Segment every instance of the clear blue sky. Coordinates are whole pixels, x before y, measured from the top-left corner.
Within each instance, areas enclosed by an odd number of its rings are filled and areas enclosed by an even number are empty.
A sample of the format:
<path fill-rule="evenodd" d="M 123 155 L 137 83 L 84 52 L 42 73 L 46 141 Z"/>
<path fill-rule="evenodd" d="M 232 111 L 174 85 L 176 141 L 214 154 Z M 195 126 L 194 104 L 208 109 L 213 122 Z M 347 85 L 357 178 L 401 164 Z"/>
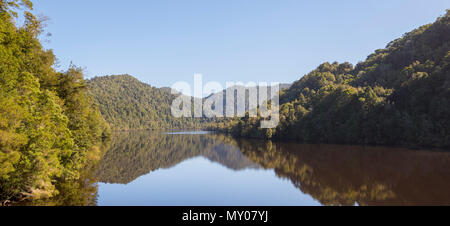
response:
<path fill-rule="evenodd" d="M 298 79 L 325 61 L 335 61 L 356 63 L 363 60 L 376 49 L 385 47 L 388 42 L 417 27 L 434 21 L 439 16 L 444 14 L 446 8 L 450 8 L 450 0 L 386 0 L 356 1 L 244 0 L 162 0 L 158 1 L 144 0 L 119 1 L 115 0 L 41 0 L 35 1 L 35 11 L 49 17 L 47 31 L 53 34 L 45 47 L 53 49 L 60 62 L 60 70 L 65 69 L 71 61 L 75 64 L 86 69 L 87 77 L 128 73 L 156 87 L 169 86 L 180 80 L 192 82 L 194 73 L 202 73 L 207 81 L 242 81 L 291 82 Z"/>

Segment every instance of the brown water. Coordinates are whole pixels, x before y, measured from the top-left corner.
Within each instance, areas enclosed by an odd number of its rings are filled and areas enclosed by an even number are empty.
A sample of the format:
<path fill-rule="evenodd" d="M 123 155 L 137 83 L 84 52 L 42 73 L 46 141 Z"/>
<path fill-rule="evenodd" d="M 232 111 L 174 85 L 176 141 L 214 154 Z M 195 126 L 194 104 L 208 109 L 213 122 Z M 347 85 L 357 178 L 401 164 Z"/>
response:
<path fill-rule="evenodd" d="M 258 140 L 236 139 L 220 134 L 190 133 L 175 133 L 171 134 L 143 132 L 115 134 L 108 150 L 95 168 L 87 172 L 85 178 L 81 182 L 61 185 L 61 195 L 50 200 L 41 200 L 36 204 L 53 205 L 201 205 L 274 205 L 278 206 L 327 205 L 450 205 L 450 153 L 426 150 L 410 150 L 402 148 L 370 147 L 338 145 L 317 145 L 269 142 Z"/>

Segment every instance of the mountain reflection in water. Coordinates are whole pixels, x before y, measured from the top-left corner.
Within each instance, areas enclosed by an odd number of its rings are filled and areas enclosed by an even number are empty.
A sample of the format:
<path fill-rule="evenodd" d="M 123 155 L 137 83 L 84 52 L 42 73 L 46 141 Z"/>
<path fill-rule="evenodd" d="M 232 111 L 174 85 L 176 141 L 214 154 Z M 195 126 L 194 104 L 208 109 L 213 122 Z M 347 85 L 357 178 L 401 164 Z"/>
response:
<path fill-rule="evenodd" d="M 319 145 L 288 143 L 241 139 L 238 140 L 222 134 L 196 133 L 190 134 L 146 132 L 115 133 L 110 146 L 95 168 L 90 170 L 79 183 L 64 184 L 60 186 L 61 195 L 49 200 L 36 201 L 36 205 L 98 205 L 104 197 L 98 194 L 102 186 L 132 184 L 142 178 L 164 170 L 169 171 L 182 163 L 201 157 L 208 160 L 215 165 L 219 165 L 239 174 L 252 170 L 256 172 L 265 171 L 273 172 L 276 178 L 269 178 L 272 184 L 281 183 L 287 180 L 291 189 L 295 188 L 299 195 L 304 195 L 323 205 L 450 205 L 450 153 L 444 152 L 395 148 L 334 145 Z M 239 187 L 239 180 L 234 184 L 225 184 L 220 186 Z M 258 193 L 261 188 L 255 185 L 250 192 Z M 312 205 L 312 202 L 299 202 L 294 205 Z M 281 194 L 285 190 L 273 190 L 273 194 Z M 283 205 L 283 203 L 270 202 L 271 205 Z M 216 193 L 215 198 L 221 199 L 221 193 Z M 201 184 L 190 184 L 191 186 L 204 186 Z M 234 182 L 228 178 L 226 183 Z M 184 183 L 196 183 L 188 180 Z M 245 205 L 257 205 L 250 202 Z M 124 194 L 113 194 L 118 197 Z M 195 203 L 202 206 L 206 203 Z M 184 189 L 181 184 L 178 189 Z M 193 203 L 178 203 L 181 205 Z"/>

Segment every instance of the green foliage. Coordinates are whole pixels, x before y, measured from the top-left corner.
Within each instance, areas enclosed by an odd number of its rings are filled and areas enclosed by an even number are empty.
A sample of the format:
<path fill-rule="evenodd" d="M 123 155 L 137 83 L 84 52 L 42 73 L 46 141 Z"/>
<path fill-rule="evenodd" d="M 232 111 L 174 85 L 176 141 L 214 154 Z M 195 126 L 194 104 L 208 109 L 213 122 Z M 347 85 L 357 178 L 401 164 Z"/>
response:
<path fill-rule="evenodd" d="M 32 10 L 33 6 L 32 2 L 29 0 L 1 0 L 0 3 L 0 13 L 7 13 L 12 16 L 17 17 L 17 13 L 13 10 L 21 7 L 19 6 L 23 6 L 28 9 Z"/>
<path fill-rule="evenodd" d="M 72 68 L 63 73 L 58 73 L 52 68 L 55 58 L 52 52 L 44 50 L 39 42 L 38 37 L 42 30 L 40 23 L 31 13 L 25 12 L 25 24 L 18 28 L 12 20 L 17 14 L 11 10 L 23 4 L 31 9 L 32 4 L 28 1 L 0 1 L 0 164 L 0 201 L 10 200 L 14 201 L 20 198 L 40 198 L 53 196 L 58 193 L 55 184 L 56 180 L 73 180 L 79 178 L 79 170 L 85 165 L 89 151 L 103 139 L 108 133 L 108 126 L 98 112 L 82 87 L 85 85 L 80 69 Z"/>
<path fill-rule="evenodd" d="M 113 130 L 136 130 L 194 128 L 199 126 L 199 120 L 190 118 L 176 118 L 171 115 L 171 105 L 176 96 L 171 94 L 168 89 L 160 88 L 156 88 L 144 83 L 129 75 L 116 75 L 112 76 L 97 77 L 88 81 L 89 91 L 95 99 L 103 116 L 109 124 Z"/>
<path fill-rule="evenodd" d="M 353 68 L 352 64 L 325 63 L 293 84 L 290 88 L 281 93 L 280 124 L 272 134 L 258 132 L 259 119 L 255 120 L 243 118 L 231 125 L 230 131 L 237 136 L 282 139 L 291 139 L 308 142 L 345 143 L 450 147 L 450 10 L 446 15 L 439 18 L 435 23 L 423 26 L 388 44 L 385 49 L 378 50 Z"/>

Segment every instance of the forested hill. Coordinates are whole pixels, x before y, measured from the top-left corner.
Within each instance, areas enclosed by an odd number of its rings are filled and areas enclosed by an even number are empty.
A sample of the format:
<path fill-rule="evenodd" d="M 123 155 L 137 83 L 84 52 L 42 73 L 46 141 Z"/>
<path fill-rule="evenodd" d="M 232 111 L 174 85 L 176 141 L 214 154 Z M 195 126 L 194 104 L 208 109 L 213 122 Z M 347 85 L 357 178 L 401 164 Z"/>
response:
<path fill-rule="evenodd" d="M 29 0 L 14 1 L 0 0 L 0 205 L 16 201 L 20 199 L 49 197 L 58 193 L 57 188 L 57 183 L 78 180 L 82 169 L 85 169 L 89 162 L 99 157 L 99 148 L 104 138 L 108 136 L 108 126 L 94 105 L 92 100 L 87 94 L 82 72 L 79 68 L 73 67 L 64 72 L 56 72 L 52 67 L 56 58 L 52 52 L 43 48 L 39 40 L 39 35 L 43 32 L 41 24 L 37 18 L 32 14 L 32 4 Z M 17 26 L 18 10 L 21 5 L 25 19 L 23 25 Z"/>
<path fill-rule="evenodd" d="M 257 137 L 271 139 L 291 139 L 309 142 L 344 143 L 449 147 L 450 143 L 450 10 L 445 15 L 439 18 L 435 23 L 423 26 L 388 44 L 386 48 L 377 50 L 364 61 L 354 66 L 349 63 L 325 63 L 296 82 L 291 87 L 281 94 L 280 124 L 276 129 L 264 130 L 259 129 L 259 120 L 242 118 L 231 130 L 236 136 Z"/>
<path fill-rule="evenodd" d="M 152 129 L 169 129 L 192 128 L 196 126 L 196 120 L 191 118 L 173 118 L 171 112 L 171 105 L 176 96 L 171 94 L 167 88 L 155 88 L 148 84 L 144 83 L 129 75 L 114 75 L 110 76 L 96 77 L 88 81 L 90 93 L 94 98 L 103 116 L 109 124 L 113 130 L 129 130 Z"/>

